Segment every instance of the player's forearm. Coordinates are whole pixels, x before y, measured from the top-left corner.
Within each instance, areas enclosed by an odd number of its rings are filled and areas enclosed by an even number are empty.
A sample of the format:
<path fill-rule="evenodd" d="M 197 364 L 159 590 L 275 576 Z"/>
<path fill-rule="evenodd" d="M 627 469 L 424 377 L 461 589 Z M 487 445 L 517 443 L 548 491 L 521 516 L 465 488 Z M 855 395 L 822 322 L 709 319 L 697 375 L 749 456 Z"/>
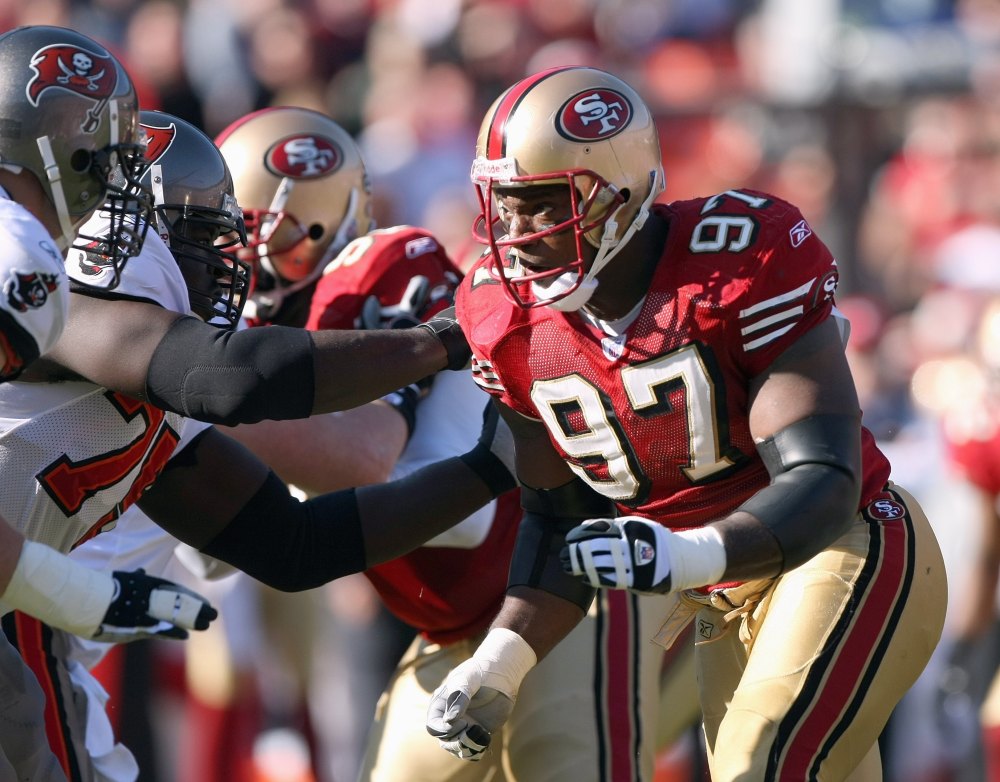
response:
<path fill-rule="evenodd" d="M 313 588 L 411 551 L 455 524 L 496 496 L 487 483 L 459 457 L 431 464 L 395 482 L 329 493 L 301 502 L 290 494 L 288 488 L 272 471 L 245 505 L 211 540 L 197 547 L 200 551 L 234 566 L 266 584 L 282 591 L 297 591 Z"/>
<path fill-rule="evenodd" d="M 384 404 L 368 404 L 348 411 L 330 413 L 299 420 L 261 422 L 228 429 L 228 434 L 248 447 L 285 480 L 311 496 L 346 488 L 386 481 L 407 442 L 406 422 L 396 411 Z"/>
<path fill-rule="evenodd" d="M 456 457 L 428 465 L 401 479 L 387 483 L 359 488 L 356 493 L 362 521 L 368 567 L 384 562 L 411 551 L 460 522 L 494 498 L 495 494 L 466 463 Z"/>
<path fill-rule="evenodd" d="M 518 634 L 531 646 L 540 661 L 564 638 L 572 631 L 585 615 L 580 606 L 541 590 L 521 586 L 510 588 L 499 613 L 490 629 L 505 628 Z"/>
<path fill-rule="evenodd" d="M 328 330 L 313 333 L 315 385 L 314 413 L 353 408 L 432 375 L 446 367 L 447 355 L 441 340 L 425 328 L 397 330 L 355 331 Z"/>
<path fill-rule="evenodd" d="M 222 331 L 189 316 L 175 321 L 155 349 L 147 367 L 146 394 L 155 405 L 196 419 L 230 426 L 267 420 L 287 420 L 356 407 L 445 368 L 449 357 L 442 338 L 423 328 L 359 332 L 331 330 L 320 332 L 277 326 L 233 332 Z"/>

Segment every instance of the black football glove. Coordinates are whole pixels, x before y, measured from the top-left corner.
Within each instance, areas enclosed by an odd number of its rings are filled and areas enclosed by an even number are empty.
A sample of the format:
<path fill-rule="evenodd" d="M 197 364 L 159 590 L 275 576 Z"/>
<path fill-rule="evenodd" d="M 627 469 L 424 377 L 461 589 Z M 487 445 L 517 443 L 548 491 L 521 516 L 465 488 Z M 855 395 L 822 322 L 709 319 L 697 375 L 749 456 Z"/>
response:
<path fill-rule="evenodd" d="M 161 637 L 186 640 L 189 630 L 205 630 L 218 614 L 208 601 L 193 591 L 165 579 L 147 575 L 142 568 L 131 572 L 116 571 L 111 574 L 115 582 L 115 592 L 101 624 L 92 638 L 99 641 L 124 642 L 149 637 Z"/>

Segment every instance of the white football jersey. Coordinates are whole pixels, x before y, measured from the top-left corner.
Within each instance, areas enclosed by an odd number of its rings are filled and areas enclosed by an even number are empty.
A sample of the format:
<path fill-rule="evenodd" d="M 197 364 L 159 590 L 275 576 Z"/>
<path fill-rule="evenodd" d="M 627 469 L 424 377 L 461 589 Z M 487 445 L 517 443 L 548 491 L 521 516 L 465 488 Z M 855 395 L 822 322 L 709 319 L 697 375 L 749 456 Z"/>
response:
<path fill-rule="evenodd" d="M 0 342 L 7 355 L 6 366 L 0 363 L 0 376 L 14 375 L 26 364 L 52 347 L 62 333 L 68 314 L 69 286 L 62 256 L 54 241 L 39 221 L 21 205 L 11 200 L 6 192 L 0 189 Z"/>
<path fill-rule="evenodd" d="M 0 386 L 0 514 L 27 537 L 65 552 L 98 533 L 112 528 L 121 515 L 153 480 L 182 441 L 208 426 L 88 382 L 30 383 L 15 381 Z M 188 313 L 189 305 L 186 286 L 172 255 L 157 235 L 149 232 L 141 254 L 127 262 L 116 295 L 147 300 L 171 310 Z M 80 276 L 79 264 L 67 260 L 70 277 Z M 88 224 L 86 231 L 100 233 L 100 225 Z"/>

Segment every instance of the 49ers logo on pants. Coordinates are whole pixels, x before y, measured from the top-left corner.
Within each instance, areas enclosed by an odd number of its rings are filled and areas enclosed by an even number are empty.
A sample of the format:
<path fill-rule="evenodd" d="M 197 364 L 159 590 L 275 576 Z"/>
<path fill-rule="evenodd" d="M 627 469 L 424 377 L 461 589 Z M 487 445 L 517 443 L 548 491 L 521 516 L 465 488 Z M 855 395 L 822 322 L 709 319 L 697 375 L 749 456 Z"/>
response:
<path fill-rule="evenodd" d="M 893 520 L 903 518 L 906 513 L 904 506 L 894 500 L 888 499 L 879 499 L 868 505 L 865 512 L 870 518 L 878 520 Z"/>

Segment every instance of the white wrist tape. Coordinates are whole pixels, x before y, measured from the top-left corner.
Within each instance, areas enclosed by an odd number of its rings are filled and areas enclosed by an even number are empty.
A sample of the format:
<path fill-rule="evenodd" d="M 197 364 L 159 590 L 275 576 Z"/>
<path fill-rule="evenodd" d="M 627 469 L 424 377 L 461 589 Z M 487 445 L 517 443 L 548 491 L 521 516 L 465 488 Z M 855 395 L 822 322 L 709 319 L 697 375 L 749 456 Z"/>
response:
<path fill-rule="evenodd" d="M 495 689 L 514 700 L 522 680 L 528 672 L 537 662 L 536 654 L 530 645 L 518 634 L 506 628 L 497 628 L 490 631 L 473 655 L 473 659 L 479 663 L 483 674 L 482 685 Z"/>
<path fill-rule="evenodd" d="M 695 588 L 718 583 L 722 579 L 727 563 L 727 556 L 722 538 L 717 529 L 711 526 L 681 531 L 666 536 L 669 552 L 671 587 L 672 591 Z"/>
<path fill-rule="evenodd" d="M 6 590 L 0 598 L 8 607 L 19 610 L 57 628 L 85 637 L 91 637 L 98 629 L 114 596 L 116 584 L 110 574 L 85 567 L 47 545 L 25 540 L 17 565 Z"/>

